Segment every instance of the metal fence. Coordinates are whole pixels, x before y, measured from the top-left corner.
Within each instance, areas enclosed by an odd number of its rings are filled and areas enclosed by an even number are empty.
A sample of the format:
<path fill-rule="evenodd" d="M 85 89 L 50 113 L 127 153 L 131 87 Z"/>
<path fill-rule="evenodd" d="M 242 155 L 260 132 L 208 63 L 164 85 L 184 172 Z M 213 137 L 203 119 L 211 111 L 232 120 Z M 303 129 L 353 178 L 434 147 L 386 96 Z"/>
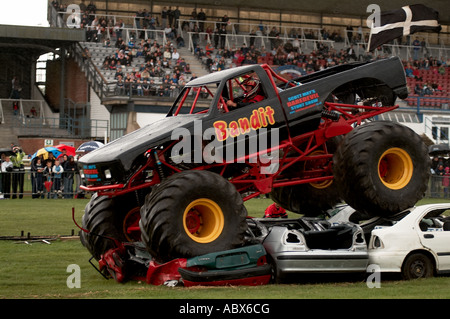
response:
<path fill-rule="evenodd" d="M 63 175 L 58 182 L 52 177 L 50 180 L 41 173 L 33 172 L 29 170 L 21 170 L 23 171 L 3 172 L 0 175 L 0 199 L 29 197 L 36 198 L 56 199 L 63 198 L 84 198 L 86 194 L 80 189 L 81 179 L 78 173 Z M 429 181 L 428 189 L 425 194 L 426 198 L 450 198 L 450 175 L 446 176 L 432 175 Z M 46 183 L 51 180 L 51 185 Z"/>
<path fill-rule="evenodd" d="M 45 174 L 23 169 L 18 169 L 11 172 L 1 172 L 0 177 L 0 199 L 11 199 L 27 197 L 38 198 L 55 199 L 62 198 L 60 199 L 84 198 L 84 192 L 80 190 L 81 179 L 79 173 L 64 173 L 59 177 L 43 175 Z"/>

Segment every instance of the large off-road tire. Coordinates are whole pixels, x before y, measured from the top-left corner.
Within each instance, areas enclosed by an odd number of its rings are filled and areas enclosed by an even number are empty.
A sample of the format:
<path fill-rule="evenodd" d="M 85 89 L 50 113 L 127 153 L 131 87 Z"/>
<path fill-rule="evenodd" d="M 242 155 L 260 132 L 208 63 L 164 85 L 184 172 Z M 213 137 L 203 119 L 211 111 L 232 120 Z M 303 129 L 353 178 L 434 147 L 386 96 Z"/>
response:
<path fill-rule="evenodd" d="M 427 148 L 420 137 L 414 131 L 398 123 L 377 121 L 360 125 L 347 135 L 333 158 L 335 180 L 341 191 L 342 198 L 351 206 L 357 210 L 373 216 L 389 216 L 414 205 L 423 197 L 427 187 L 430 172 Z"/>
<path fill-rule="evenodd" d="M 151 255 L 157 260 L 163 262 L 182 257 L 187 258 L 218 251 L 231 249 L 242 245 L 247 227 L 246 218 L 247 212 L 240 194 L 236 190 L 234 186 L 220 175 L 207 171 L 184 171 L 174 174 L 165 180 L 146 197 L 145 205 L 142 207 L 140 224 L 142 239 Z"/>
<path fill-rule="evenodd" d="M 298 214 L 302 214 L 306 217 L 316 217 L 326 212 L 340 202 L 339 191 L 335 183 L 331 180 L 323 183 L 308 184 L 304 184 L 292 186 L 281 187 L 273 189 L 270 194 L 271 199 L 285 209 Z"/>
<path fill-rule="evenodd" d="M 117 248 L 113 239 L 123 242 L 133 241 L 133 238 L 130 238 L 130 233 L 127 233 L 128 221 L 132 220 L 131 215 L 136 209 L 137 202 L 132 195 L 127 195 L 114 198 L 110 198 L 106 196 L 99 196 L 95 193 L 85 208 L 85 213 L 82 218 L 82 227 L 91 233 L 80 231 L 80 239 L 82 243 L 94 257 L 98 261 L 105 252 L 112 248 Z"/>
<path fill-rule="evenodd" d="M 270 194 L 271 199 L 282 207 L 289 211 L 310 217 L 314 217 L 322 214 L 333 207 L 341 201 L 339 190 L 337 184 L 332 180 L 324 180 L 326 181 L 320 182 L 274 188 Z M 302 162 L 295 165 L 286 172 L 286 175 L 295 176 L 296 170 L 301 171 L 308 168 L 308 166 L 326 166 L 327 162 L 322 163 L 314 163 Z M 334 153 L 342 140 L 342 136 L 338 136 L 327 141 L 327 145 L 328 153 Z M 314 151 L 312 155 L 322 155 L 324 151 Z"/>

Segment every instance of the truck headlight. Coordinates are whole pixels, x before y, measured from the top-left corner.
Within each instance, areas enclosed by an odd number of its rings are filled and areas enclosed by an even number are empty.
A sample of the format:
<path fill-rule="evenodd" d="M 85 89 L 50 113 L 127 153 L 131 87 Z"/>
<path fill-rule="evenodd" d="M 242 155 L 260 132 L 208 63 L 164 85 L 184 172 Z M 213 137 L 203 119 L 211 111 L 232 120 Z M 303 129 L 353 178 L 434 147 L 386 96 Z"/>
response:
<path fill-rule="evenodd" d="M 105 177 L 106 179 L 110 179 L 112 178 L 111 171 L 108 169 L 107 168 L 104 172 Z"/>

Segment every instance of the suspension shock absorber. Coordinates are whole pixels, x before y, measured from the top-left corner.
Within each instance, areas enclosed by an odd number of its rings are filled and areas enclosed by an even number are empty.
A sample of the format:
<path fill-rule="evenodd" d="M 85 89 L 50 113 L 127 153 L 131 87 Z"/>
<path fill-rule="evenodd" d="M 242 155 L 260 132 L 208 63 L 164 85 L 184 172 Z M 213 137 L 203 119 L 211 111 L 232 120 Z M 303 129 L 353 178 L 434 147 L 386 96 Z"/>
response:
<path fill-rule="evenodd" d="M 322 117 L 330 119 L 333 121 L 338 121 L 340 116 L 337 112 L 335 112 L 328 110 L 323 110 L 322 113 Z"/>
<path fill-rule="evenodd" d="M 153 153 L 156 163 L 156 168 L 158 172 L 160 178 L 162 181 L 165 177 L 164 171 L 162 165 L 162 164 L 159 158 L 156 150 L 154 150 Z"/>

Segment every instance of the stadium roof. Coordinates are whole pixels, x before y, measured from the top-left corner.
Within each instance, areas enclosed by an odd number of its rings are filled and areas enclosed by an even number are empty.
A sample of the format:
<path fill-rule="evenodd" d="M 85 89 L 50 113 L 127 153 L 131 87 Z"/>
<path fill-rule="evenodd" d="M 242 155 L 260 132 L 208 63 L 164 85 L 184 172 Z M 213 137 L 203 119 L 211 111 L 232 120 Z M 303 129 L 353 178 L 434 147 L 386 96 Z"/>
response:
<path fill-rule="evenodd" d="M 441 23 L 449 24 L 450 20 L 450 13 L 448 0 L 437 0 L 415 1 L 410 2 L 399 0 L 360 0 L 356 1 L 348 0 L 322 0 L 318 1 L 304 0 L 279 0 L 275 1 L 269 0 L 196 0 L 166 1 L 134 0 L 133 1 L 113 0 L 105 0 L 109 2 L 128 2 L 136 4 L 148 5 L 150 3 L 162 5 L 173 6 L 187 4 L 199 7 L 225 7 L 250 8 L 275 11 L 288 11 L 295 12 L 331 14 L 341 16 L 350 16 L 364 18 L 368 17 L 370 13 L 365 12 L 370 4 L 378 4 L 383 12 L 394 9 L 398 9 L 405 5 L 421 3 L 436 10 L 440 13 L 440 17 Z"/>
<path fill-rule="evenodd" d="M 68 45 L 75 42 L 85 41 L 85 32 L 76 29 L 60 28 L 35 27 L 11 25 L 0 25 L 0 47 L 2 48 L 2 52 L 9 51 L 14 52 L 19 54 L 24 50 L 33 55 L 38 56 L 47 52 L 54 51 L 58 48 Z"/>

